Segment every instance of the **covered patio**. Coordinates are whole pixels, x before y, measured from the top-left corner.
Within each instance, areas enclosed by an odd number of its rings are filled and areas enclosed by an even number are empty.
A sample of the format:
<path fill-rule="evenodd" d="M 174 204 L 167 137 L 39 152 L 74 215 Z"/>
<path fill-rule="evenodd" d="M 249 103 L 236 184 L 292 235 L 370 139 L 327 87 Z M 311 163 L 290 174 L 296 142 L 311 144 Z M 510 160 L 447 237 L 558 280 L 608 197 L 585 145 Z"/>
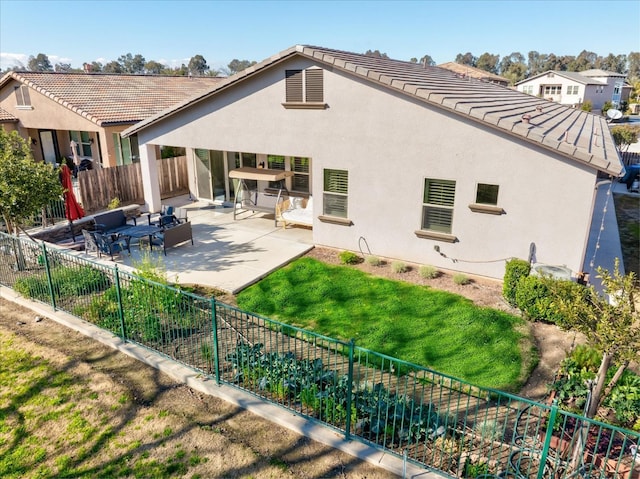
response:
<path fill-rule="evenodd" d="M 188 220 L 192 223 L 194 246 L 189 241 L 168 250 L 165 257 L 161 248 L 153 248 L 152 259 L 157 259 L 164 264 L 169 281 L 181 284 L 199 284 L 232 293 L 236 293 L 313 248 L 311 229 L 304 228 L 275 226 L 273 215 L 258 212 L 241 214 L 234 220 L 233 208 L 201 201 L 191 201 L 187 195 L 164 200 L 164 204 L 188 209 Z M 134 269 L 134 263 L 150 250 L 134 244 L 131 248 L 131 257 L 125 253 L 114 258 L 119 267 L 128 270 Z M 144 224 L 147 220 L 144 214 L 138 220 L 138 224 Z M 104 256 L 99 260 L 106 264 L 114 264 Z M 96 259 L 94 254 L 90 254 L 91 259 Z"/>

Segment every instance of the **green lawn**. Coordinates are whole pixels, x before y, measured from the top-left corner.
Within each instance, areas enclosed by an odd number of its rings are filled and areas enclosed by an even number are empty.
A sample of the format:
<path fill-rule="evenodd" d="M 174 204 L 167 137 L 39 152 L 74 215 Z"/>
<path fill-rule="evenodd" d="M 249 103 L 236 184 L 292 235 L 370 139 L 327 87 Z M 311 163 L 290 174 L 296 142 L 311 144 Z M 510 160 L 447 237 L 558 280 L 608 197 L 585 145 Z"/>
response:
<path fill-rule="evenodd" d="M 348 267 L 327 265 L 311 258 L 301 258 L 238 294 L 237 301 L 240 308 L 335 338 L 346 340 L 354 338 L 359 346 L 442 372 L 478 385 L 516 392 L 523 383 L 523 362 L 529 364 L 534 351 L 521 352 L 521 343 L 530 344 L 522 326 L 524 321 L 519 318 L 494 309 L 477 307 L 469 300 L 460 296 L 406 283 L 377 278 Z"/>

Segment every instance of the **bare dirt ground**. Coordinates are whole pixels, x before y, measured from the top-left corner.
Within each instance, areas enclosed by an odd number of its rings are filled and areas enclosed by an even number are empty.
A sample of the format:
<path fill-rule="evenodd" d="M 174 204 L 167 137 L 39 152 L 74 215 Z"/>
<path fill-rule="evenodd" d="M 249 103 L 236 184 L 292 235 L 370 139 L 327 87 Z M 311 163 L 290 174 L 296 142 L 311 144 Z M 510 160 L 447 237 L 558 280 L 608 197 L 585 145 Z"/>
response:
<path fill-rule="evenodd" d="M 231 478 L 313 478 L 388 479 L 396 476 L 384 470 L 292 432 L 216 398 L 204 395 L 176 382 L 154 369 L 46 318 L 36 323 L 33 311 L 0 298 L 0 337 L 15 335 L 11 345 L 28 352 L 30 356 L 43 358 L 91 388 L 96 399 L 86 408 L 85 419 L 99 411 L 98 400 L 112 401 L 103 407 L 101 414 L 108 415 L 115 411 L 112 423 L 117 443 L 126 442 L 128 446 L 105 444 L 93 452 L 86 466 L 98 471 L 119 459 L 114 454 L 129 454 L 132 467 L 137 461 L 164 460 L 180 450 L 200 460 L 190 465 L 186 474 L 170 477 Z M 65 430 L 46 432 L 49 443 L 65 441 Z M 131 398 L 124 403 L 117 398 Z M 0 442 L 0 458 L 4 449 Z"/>

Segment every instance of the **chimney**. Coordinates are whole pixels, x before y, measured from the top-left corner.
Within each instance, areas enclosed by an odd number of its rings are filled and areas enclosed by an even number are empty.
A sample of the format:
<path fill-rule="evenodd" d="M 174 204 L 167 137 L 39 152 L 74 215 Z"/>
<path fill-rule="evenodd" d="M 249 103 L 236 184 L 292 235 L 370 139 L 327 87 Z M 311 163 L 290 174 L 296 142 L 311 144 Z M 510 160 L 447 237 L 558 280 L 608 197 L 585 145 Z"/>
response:
<path fill-rule="evenodd" d="M 83 63 L 83 69 L 85 73 L 90 73 L 92 70 L 92 65 L 87 63 Z"/>

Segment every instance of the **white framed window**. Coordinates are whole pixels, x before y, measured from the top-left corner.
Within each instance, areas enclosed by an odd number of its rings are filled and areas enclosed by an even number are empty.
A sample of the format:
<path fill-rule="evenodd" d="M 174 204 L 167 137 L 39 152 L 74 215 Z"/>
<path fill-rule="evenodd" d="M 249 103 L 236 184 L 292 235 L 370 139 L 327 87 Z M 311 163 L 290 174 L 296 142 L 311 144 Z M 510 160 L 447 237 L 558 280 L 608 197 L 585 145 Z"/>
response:
<path fill-rule="evenodd" d="M 285 70 L 285 85 L 286 89 L 284 106 L 287 108 L 325 108 L 324 99 L 324 81 L 323 70 L 319 68 L 311 68 L 304 70 Z"/>
<path fill-rule="evenodd" d="M 561 85 L 546 85 L 544 88 L 544 94 L 547 95 L 556 95 L 561 93 L 562 87 Z"/>
<path fill-rule="evenodd" d="M 92 145 L 93 141 L 91 137 L 89 132 L 83 131 L 69 131 L 70 139 L 74 141 L 77 145 L 77 154 L 80 156 L 92 157 Z"/>
<path fill-rule="evenodd" d="M 566 93 L 569 95 L 576 95 L 578 94 L 579 86 L 577 85 L 569 85 L 568 87 L 567 85 L 567 89 Z"/>
<path fill-rule="evenodd" d="M 424 182 L 424 188 L 422 214 L 422 222 L 421 226 L 422 230 L 439 233 L 452 234 L 453 209 L 455 198 L 455 190 L 456 182 L 452 180 L 447 180 L 426 178 Z"/>
<path fill-rule="evenodd" d="M 324 215 L 342 218 L 348 218 L 348 170 L 324 169 L 324 174 L 323 213 Z"/>
<path fill-rule="evenodd" d="M 116 158 L 116 165 L 123 165 L 135 163 L 140 161 L 139 154 L 139 148 L 137 138 L 137 134 L 123 139 L 118 133 L 114 133 L 113 136 Z"/>
<path fill-rule="evenodd" d="M 31 108 L 30 95 L 29 91 L 29 87 L 25 85 L 17 86 L 14 90 L 16 98 L 16 104 L 18 108 Z"/>

